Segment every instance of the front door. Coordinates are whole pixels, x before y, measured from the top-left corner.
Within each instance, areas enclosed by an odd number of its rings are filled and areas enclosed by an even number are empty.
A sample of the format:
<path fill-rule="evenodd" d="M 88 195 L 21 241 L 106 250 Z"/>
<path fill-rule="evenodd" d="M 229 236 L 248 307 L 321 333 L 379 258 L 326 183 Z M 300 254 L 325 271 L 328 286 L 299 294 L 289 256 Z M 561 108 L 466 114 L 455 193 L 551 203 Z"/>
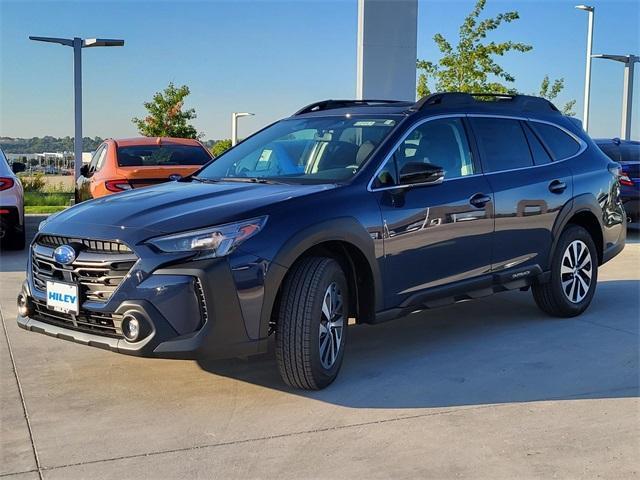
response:
<path fill-rule="evenodd" d="M 409 133 L 379 171 L 371 188 L 379 203 L 382 213 L 384 232 L 384 253 L 382 269 L 384 277 L 385 302 L 387 309 L 397 306 L 426 289 L 485 274 L 490 271 L 493 197 L 487 180 L 480 172 L 470 149 L 463 118 L 458 116 L 423 121 Z M 418 162 L 430 163 L 442 167 L 445 173 L 443 183 L 418 185 L 403 185 L 399 178 L 404 165 Z"/>

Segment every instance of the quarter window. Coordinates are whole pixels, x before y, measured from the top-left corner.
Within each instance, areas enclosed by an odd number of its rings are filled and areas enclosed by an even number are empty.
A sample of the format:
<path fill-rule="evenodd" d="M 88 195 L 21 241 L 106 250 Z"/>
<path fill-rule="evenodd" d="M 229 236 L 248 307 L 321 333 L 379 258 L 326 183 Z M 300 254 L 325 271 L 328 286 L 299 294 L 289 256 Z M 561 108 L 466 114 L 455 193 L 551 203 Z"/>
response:
<path fill-rule="evenodd" d="M 579 151 L 580 145 L 569 135 L 560 129 L 552 125 L 538 122 L 530 122 L 531 126 L 550 152 L 554 160 L 560 160 L 565 159 L 574 155 Z"/>
<path fill-rule="evenodd" d="M 445 118 L 426 122 L 415 128 L 405 139 L 377 175 L 373 187 L 378 188 L 398 185 L 398 177 L 404 166 L 409 163 L 429 163 L 443 168 L 445 173 L 444 179 L 457 178 L 475 173 L 469 146 L 463 124 L 460 118 Z"/>
<path fill-rule="evenodd" d="M 528 124 L 524 124 L 524 128 L 527 139 L 535 165 L 542 165 L 550 163 L 552 160 L 550 156 L 540 141 L 530 128 Z"/>
<path fill-rule="evenodd" d="M 533 160 L 525 134 L 519 120 L 514 119 L 474 117 L 470 119 L 477 141 L 485 173 L 529 167 L 533 165 Z"/>

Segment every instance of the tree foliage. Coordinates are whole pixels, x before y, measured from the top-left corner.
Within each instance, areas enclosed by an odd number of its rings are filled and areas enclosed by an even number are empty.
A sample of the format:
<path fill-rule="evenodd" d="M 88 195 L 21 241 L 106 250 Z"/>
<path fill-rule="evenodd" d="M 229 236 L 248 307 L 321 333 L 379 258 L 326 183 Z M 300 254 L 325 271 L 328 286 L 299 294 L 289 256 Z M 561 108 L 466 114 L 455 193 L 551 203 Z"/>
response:
<path fill-rule="evenodd" d="M 168 86 L 162 92 L 158 92 L 153 96 L 152 101 L 144 103 L 144 107 L 148 111 L 148 115 L 144 119 L 134 118 L 131 120 L 137 127 L 140 134 L 146 136 L 159 136 L 189 138 L 199 138 L 199 135 L 195 127 L 188 122 L 196 118 L 195 108 L 183 110 L 184 102 L 185 97 L 189 95 L 190 91 L 187 85 L 183 85 L 177 88 L 171 81 Z"/>
<path fill-rule="evenodd" d="M 515 90 L 507 85 L 514 82 L 514 77 L 498 64 L 495 57 L 501 57 L 512 51 L 525 52 L 532 50 L 532 46 L 524 43 L 509 41 L 499 43 L 487 40 L 487 35 L 498 28 L 503 23 L 509 23 L 519 19 L 518 11 L 503 12 L 492 18 L 481 19 L 480 17 L 486 5 L 486 0 L 478 0 L 473 10 L 465 19 L 459 30 L 459 38 L 457 44 L 453 44 L 439 33 L 434 36 L 434 40 L 442 55 L 437 63 L 425 60 L 417 60 L 417 66 L 419 72 L 417 91 L 419 98 L 430 94 L 432 85 L 436 91 L 454 91 L 480 93 L 510 93 Z"/>
<path fill-rule="evenodd" d="M 210 150 L 215 159 L 215 157 L 217 157 L 223 153 L 230 148 L 231 148 L 231 139 L 224 139 L 218 141 L 212 146 Z"/>
<path fill-rule="evenodd" d="M 74 138 L 69 136 L 59 138 L 51 136 L 45 136 L 43 137 L 22 138 L 0 137 L 0 145 L 5 153 L 27 154 L 32 153 L 55 152 L 74 152 Z M 95 138 L 83 137 L 83 151 L 87 152 L 93 151 L 103 142 L 102 138 L 96 136 Z"/>
<path fill-rule="evenodd" d="M 557 79 L 551 82 L 547 74 L 542 81 L 538 95 L 551 101 L 555 100 L 564 88 L 564 78 Z M 565 103 L 561 110 L 564 115 L 575 116 L 574 108 L 576 103 L 575 99 Z"/>

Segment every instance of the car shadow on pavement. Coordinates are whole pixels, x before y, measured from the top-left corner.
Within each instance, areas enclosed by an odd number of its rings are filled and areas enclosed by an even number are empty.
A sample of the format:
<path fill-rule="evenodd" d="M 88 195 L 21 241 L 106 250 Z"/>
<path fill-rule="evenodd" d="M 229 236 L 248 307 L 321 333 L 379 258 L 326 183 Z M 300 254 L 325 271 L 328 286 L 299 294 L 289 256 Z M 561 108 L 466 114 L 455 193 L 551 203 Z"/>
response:
<path fill-rule="evenodd" d="M 639 397 L 639 340 L 638 323 L 640 281 L 600 281 L 593 304 L 582 316 L 570 319 L 549 318 L 535 306 L 530 293 L 513 292 L 425 312 L 376 326 L 352 326 L 342 369 L 336 382 L 323 391 L 306 392 L 287 388 L 279 377 L 273 353 L 242 360 L 200 361 L 199 366 L 210 373 L 339 405 L 355 408 L 425 408 L 582 398 Z"/>

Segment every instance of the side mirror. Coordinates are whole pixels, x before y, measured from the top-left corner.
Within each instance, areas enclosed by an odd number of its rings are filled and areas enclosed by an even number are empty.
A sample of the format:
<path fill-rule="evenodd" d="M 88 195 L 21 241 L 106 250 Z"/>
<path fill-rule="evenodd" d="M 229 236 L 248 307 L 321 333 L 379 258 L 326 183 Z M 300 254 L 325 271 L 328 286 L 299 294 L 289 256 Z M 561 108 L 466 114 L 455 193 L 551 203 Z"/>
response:
<path fill-rule="evenodd" d="M 26 170 L 26 166 L 24 163 L 18 162 L 13 162 L 12 165 L 12 170 L 15 174 L 23 172 Z"/>
<path fill-rule="evenodd" d="M 87 177 L 89 176 L 89 170 L 88 165 L 82 165 L 81 170 L 80 168 L 80 173 L 82 176 Z"/>
<path fill-rule="evenodd" d="M 417 162 L 410 162 L 403 166 L 400 172 L 400 185 L 423 184 L 438 184 L 443 182 L 444 178 L 444 169 L 439 166 L 427 163 Z"/>

